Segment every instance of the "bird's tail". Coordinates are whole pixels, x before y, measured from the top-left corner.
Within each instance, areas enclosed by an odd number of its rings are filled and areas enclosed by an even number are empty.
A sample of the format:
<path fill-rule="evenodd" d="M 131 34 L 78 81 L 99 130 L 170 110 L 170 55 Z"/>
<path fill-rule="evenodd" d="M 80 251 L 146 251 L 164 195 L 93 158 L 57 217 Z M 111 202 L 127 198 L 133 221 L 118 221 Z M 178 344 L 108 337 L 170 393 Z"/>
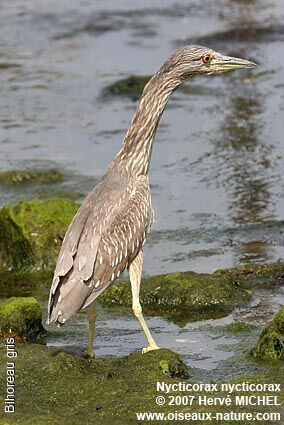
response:
<path fill-rule="evenodd" d="M 86 300 L 92 292 L 92 288 L 89 286 L 89 282 L 85 282 L 78 279 L 71 274 L 70 277 L 62 277 L 60 282 L 57 286 L 54 294 L 50 293 L 50 299 L 48 309 L 48 316 L 47 323 L 52 325 L 52 323 L 56 324 L 60 327 L 75 316 L 78 311 L 82 308 Z"/>

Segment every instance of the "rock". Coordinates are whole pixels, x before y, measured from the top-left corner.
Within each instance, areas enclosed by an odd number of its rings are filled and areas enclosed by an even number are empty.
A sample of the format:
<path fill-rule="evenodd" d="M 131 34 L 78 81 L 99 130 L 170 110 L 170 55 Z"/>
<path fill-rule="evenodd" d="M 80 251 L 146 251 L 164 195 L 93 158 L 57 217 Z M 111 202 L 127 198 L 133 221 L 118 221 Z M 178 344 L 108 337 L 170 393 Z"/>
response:
<path fill-rule="evenodd" d="M 270 287 L 283 283 L 283 263 L 274 263 L 276 264 L 249 266 L 223 270 L 219 270 L 211 274 L 201 274 L 190 272 L 172 273 L 150 277 L 142 280 L 140 297 L 145 313 L 154 316 L 158 314 L 166 317 L 181 325 L 185 324 L 189 321 L 201 320 L 220 317 L 227 315 L 232 307 L 244 305 L 251 297 L 252 289 L 261 285 Z M 129 281 L 122 281 L 116 283 L 101 294 L 99 300 L 103 305 L 110 306 L 114 305 L 131 307 L 132 299 Z"/>
<path fill-rule="evenodd" d="M 151 315 L 162 314 L 171 319 L 184 320 L 188 317 L 199 319 L 201 310 L 204 319 L 208 313 L 212 318 L 212 309 L 218 316 L 218 312 L 236 304 L 244 304 L 250 297 L 250 291 L 234 284 L 228 276 L 224 275 L 220 276 L 216 273 L 212 274 L 200 274 L 192 272 L 185 272 L 181 273 L 173 273 L 155 276 L 149 278 L 143 279 L 141 287 L 141 302 L 146 313 Z M 100 302 L 105 306 L 118 305 L 132 307 L 131 291 L 129 282 L 123 281 L 116 284 L 100 295 Z"/>
<path fill-rule="evenodd" d="M 1 336 L 7 336 L 12 335 L 15 337 L 31 341 L 36 339 L 45 334 L 45 331 L 42 325 L 42 311 L 36 299 L 32 297 L 12 297 L 1 303 L 0 304 L 0 332 Z"/>
<path fill-rule="evenodd" d="M 122 357 L 109 356 L 104 358 L 89 359 L 63 352 L 56 349 L 37 344 L 24 344 L 16 343 L 15 348 L 18 352 L 16 367 L 17 373 L 15 381 L 16 393 L 16 410 L 13 416 L 13 423 L 30 424 L 70 424 L 81 423 L 79 418 L 84 418 L 84 423 L 113 424 L 125 424 L 132 423 L 131 417 L 136 424 L 134 412 L 154 409 L 157 395 L 156 384 L 159 381 L 170 384 L 182 382 L 187 376 L 187 369 L 181 360 L 179 355 L 170 350 L 162 349 L 144 354 L 138 352 Z M 6 350 L 0 350 L 0 386 L 1 394 L 5 394 L 6 366 Z M 160 363 L 168 365 L 170 373 L 165 373 L 164 369 L 160 367 Z M 178 395 L 171 390 L 169 395 Z"/>
<path fill-rule="evenodd" d="M 131 98 L 133 100 L 139 99 L 142 93 L 144 87 L 149 80 L 151 76 L 141 76 L 133 75 L 123 79 L 119 80 L 108 86 L 103 89 L 102 96 L 104 97 L 123 96 Z"/>
<path fill-rule="evenodd" d="M 48 170 L 30 169 L 24 170 L 13 170 L 2 172 L 0 172 L 0 184 L 10 185 L 30 183 L 37 184 L 56 183 L 64 181 L 64 175 L 60 171 L 53 169 Z"/>
<path fill-rule="evenodd" d="M 51 362 L 46 365 L 46 370 L 53 374 L 57 374 L 66 371 L 76 374 L 93 372 L 102 378 L 111 378 L 127 376 L 131 370 L 133 375 L 143 373 L 145 378 L 148 376 L 153 375 L 162 379 L 164 375 L 173 378 L 188 378 L 188 372 L 186 367 L 177 353 L 167 349 L 160 349 L 152 351 L 143 355 L 139 352 L 133 353 L 128 356 L 111 358 L 107 360 L 99 358 L 92 361 L 81 357 L 62 352 L 58 353 Z"/>
<path fill-rule="evenodd" d="M 260 335 L 259 339 L 257 343 L 250 353 L 253 358 L 263 360 L 284 360 L 284 306 L 282 306 L 276 314 L 274 318 L 263 330 Z"/>
<path fill-rule="evenodd" d="M 169 358 L 160 360 L 159 365 L 160 369 L 162 373 L 170 377 L 176 377 L 187 378 L 188 376 L 187 370 L 181 359 L 174 357 L 175 358 L 167 359 Z"/>
<path fill-rule="evenodd" d="M 5 271 L 18 270 L 24 268 L 31 268 L 35 270 L 50 269 L 54 267 L 62 241 L 68 226 L 77 210 L 79 206 L 69 199 L 50 199 L 45 201 L 35 200 L 27 202 L 21 202 L 17 204 L 4 206 L 0 211 L 0 271 Z"/>

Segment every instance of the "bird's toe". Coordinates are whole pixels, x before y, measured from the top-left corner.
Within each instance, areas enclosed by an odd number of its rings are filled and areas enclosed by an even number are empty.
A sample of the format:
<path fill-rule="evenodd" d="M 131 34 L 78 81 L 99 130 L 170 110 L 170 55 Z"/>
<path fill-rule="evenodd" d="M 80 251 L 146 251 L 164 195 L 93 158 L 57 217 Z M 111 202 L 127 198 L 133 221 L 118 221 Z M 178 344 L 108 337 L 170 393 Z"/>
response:
<path fill-rule="evenodd" d="M 142 349 L 142 354 L 144 354 L 150 351 L 157 350 L 160 348 L 155 344 L 156 345 L 149 345 L 149 346 Z"/>

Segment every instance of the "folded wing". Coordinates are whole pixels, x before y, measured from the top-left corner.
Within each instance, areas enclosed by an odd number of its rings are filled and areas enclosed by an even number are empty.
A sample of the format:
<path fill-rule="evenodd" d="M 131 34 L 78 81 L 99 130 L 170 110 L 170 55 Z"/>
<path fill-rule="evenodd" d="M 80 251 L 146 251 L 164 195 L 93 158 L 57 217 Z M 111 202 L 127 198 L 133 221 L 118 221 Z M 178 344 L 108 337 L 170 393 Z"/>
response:
<path fill-rule="evenodd" d="M 129 180 L 124 189 L 101 194 L 98 200 L 95 193 L 90 194 L 75 216 L 65 236 L 54 275 L 49 302 L 49 323 L 55 322 L 63 324 L 72 317 L 82 308 L 89 304 L 120 275 L 123 270 L 128 267 L 141 249 L 152 221 L 152 212 L 148 177 L 144 176 Z"/>

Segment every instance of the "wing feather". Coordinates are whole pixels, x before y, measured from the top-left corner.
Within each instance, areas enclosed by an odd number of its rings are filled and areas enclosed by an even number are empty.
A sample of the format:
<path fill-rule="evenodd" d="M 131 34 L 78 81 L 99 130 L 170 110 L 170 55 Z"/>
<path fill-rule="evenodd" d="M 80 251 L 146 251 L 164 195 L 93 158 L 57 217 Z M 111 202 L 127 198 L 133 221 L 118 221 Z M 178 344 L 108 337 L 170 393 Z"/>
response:
<path fill-rule="evenodd" d="M 99 199 L 97 205 L 90 203 L 87 207 L 87 211 L 81 212 L 80 220 L 75 217 L 64 239 L 64 245 L 68 247 L 67 260 L 60 257 L 55 271 L 53 287 L 50 297 L 49 312 L 50 322 L 64 323 L 76 314 L 81 308 L 86 306 L 91 302 L 117 277 L 129 266 L 140 250 L 152 221 L 152 212 L 148 177 L 140 176 L 136 179 L 131 179 L 123 190 L 106 194 Z M 78 239 L 76 244 L 73 232 L 76 225 L 80 225 L 80 229 L 75 229 Z M 65 251 L 62 246 L 60 254 L 65 258 Z M 68 238 L 71 230 L 71 243 Z"/>

